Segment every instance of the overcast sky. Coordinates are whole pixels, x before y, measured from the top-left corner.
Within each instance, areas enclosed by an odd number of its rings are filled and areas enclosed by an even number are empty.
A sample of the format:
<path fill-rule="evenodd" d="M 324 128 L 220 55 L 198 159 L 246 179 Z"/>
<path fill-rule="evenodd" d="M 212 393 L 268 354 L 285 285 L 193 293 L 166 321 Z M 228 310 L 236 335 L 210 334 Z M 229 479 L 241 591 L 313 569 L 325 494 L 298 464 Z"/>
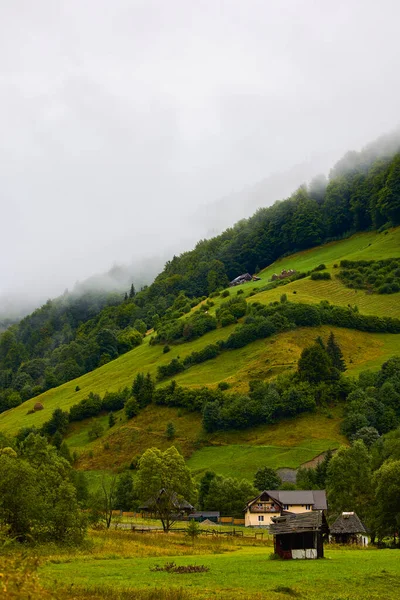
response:
<path fill-rule="evenodd" d="M 0 1 L 0 195 L 1 203 L 0 294 L 16 290 L 53 296 L 92 274 L 144 254 L 165 254 L 165 249 L 190 245 L 201 233 L 188 217 L 202 205 L 293 165 L 326 156 L 338 158 L 348 149 L 356 149 L 399 124 L 400 88 L 400 40 L 398 30 L 400 7 L 398 0 L 24 0 Z"/>

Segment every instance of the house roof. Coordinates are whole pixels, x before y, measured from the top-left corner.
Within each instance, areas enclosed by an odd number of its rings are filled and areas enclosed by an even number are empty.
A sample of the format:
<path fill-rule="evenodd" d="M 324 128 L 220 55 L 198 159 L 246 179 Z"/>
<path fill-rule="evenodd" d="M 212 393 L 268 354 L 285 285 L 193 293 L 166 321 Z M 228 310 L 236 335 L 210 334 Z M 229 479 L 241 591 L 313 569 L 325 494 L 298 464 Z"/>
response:
<path fill-rule="evenodd" d="M 192 517 L 203 517 L 207 518 L 211 517 L 215 517 L 219 518 L 220 516 L 220 511 L 195 511 L 187 516 Z"/>
<path fill-rule="evenodd" d="M 243 274 L 238 276 L 229 283 L 232 283 L 237 282 L 243 279 L 250 279 L 252 278 L 250 274 L 249 273 L 245 273 Z"/>
<path fill-rule="evenodd" d="M 318 511 L 295 514 L 288 514 L 271 518 L 272 522 L 269 527 L 270 532 L 275 535 L 281 535 L 292 534 L 315 531 L 328 531 L 328 528 L 324 514 Z"/>
<path fill-rule="evenodd" d="M 325 490 L 265 490 L 258 495 L 258 496 L 247 503 L 246 508 L 248 507 L 258 500 L 265 494 L 280 505 L 312 505 L 314 510 L 327 510 L 327 503 Z"/>
<path fill-rule="evenodd" d="M 367 533 L 366 529 L 362 523 L 358 516 L 355 512 L 343 512 L 336 520 L 330 528 L 330 532 L 333 534 L 352 534 L 361 533 L 365 534 Z"/>
<path fill-rule="evenodd" d="M 171 492 L 170 500 L 176 510 L 189 510 L 193 512 L 194 506 L 182 498 L 180 500 L 175 492 Z M 162 488 L 159 493 L 157 497 L 148 498 L 150 499 L 138 508 L 141 510 L 153 510 L 156 505 L 161 502 L 164 495 L 169 494 L 165 488 Z"/>

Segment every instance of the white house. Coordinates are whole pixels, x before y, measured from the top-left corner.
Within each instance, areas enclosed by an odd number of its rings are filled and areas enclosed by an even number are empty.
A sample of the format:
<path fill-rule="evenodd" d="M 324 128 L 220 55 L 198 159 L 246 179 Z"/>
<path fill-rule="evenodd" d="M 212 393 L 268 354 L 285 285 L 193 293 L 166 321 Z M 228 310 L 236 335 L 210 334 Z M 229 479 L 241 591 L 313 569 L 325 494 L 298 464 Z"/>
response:
<path fill-rule="evenodd" d="M 264 490 L 255 498 L 249 501 L 245 508 L 245 526 L 260 527 L 268 527 L 271 523 L 271 517 L 289 513 L 296 514 L 315 511 L 322 511 L 327 509 L 327 503 L 325 490 L 285 491 L 287 490 Z"/>

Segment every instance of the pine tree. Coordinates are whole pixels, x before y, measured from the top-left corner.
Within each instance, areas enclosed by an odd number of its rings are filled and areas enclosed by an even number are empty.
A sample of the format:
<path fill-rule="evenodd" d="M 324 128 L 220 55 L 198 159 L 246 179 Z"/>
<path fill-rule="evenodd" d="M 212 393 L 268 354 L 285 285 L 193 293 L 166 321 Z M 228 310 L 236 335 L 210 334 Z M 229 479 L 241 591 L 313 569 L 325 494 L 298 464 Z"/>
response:
<path fill-rule="evenodd" d="M 337 369 L 342 372 L 346 370 L 346 366 L 341 349 L 336 340 L 332 331 L 330 333 L 328 340 L 326 349 L 329 356 L 332 362 L 333 367 Z"/>
<path fill-rule="evenodd" d="M 136 294 L 134 286 L 134 285 L 132 282 L 129 294 L 129 298 L 134 298 L 135 294 Z"/>
<path fill-rule="evenodd" d="M 112 410 L 109 414 L 108 423 L 110 428 L 114 426 L 116 422 L 116 418 L 113 413 Z"/>
<path fill-rule="evenodd" d="M 165 434 L 168 440 L 172 440 L 175 436 L 175 427 L 173 423 L 171 422 L 169 422 L 166 427 L 166 429 Z"/>

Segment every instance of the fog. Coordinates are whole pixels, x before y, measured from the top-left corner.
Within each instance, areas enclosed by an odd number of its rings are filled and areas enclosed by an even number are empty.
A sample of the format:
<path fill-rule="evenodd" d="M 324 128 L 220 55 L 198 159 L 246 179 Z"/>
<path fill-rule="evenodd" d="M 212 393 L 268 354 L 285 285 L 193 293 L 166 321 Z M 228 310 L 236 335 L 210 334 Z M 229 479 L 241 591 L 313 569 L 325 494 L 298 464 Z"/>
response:
<path fill-rule="evenodd" d="M 0 194 L 1 202 L 0 297 L 34 303 L 58 294 L 97 273 L 107 272 L 113 265 L 128 264 L 133 277 L 150 279 L 171 255 L 190 248 L 199 238 L 209 235 L 283 196 L 319 171 L 325 172 L 348 149 L 356 149 L 399 124 L 400 88 L 399 5 L 396 0 L 219 0 L 16 0 L 0 3 Z"/>

